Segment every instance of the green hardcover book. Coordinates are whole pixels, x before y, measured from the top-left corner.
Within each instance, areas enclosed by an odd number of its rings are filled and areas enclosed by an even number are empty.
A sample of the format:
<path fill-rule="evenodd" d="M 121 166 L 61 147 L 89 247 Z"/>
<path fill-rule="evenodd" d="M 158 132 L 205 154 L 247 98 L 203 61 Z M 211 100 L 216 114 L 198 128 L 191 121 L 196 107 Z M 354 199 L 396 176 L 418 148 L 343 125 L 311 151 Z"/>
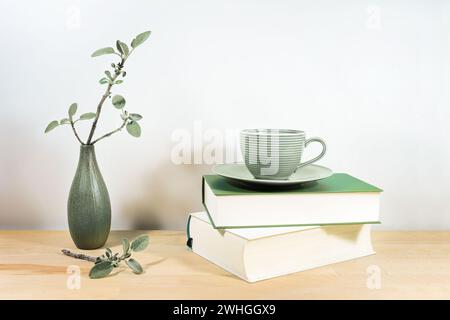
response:
<path fill-rule="evenodd" d="M 329 225 L 338 224 L 370 224 L 379 223 L 379 212 L 380 194 L 382 190 L 370 184 L 344 173 L 337 173 L 315 183 L 302 185 L 296 188 L 287 190 L 253 190 L 231 183 L 224 178 L 217 175 L 207 175 L 203 177 L 202 197 L 204 206 L 214 228 L 240 228 L 263 227 Z"/>

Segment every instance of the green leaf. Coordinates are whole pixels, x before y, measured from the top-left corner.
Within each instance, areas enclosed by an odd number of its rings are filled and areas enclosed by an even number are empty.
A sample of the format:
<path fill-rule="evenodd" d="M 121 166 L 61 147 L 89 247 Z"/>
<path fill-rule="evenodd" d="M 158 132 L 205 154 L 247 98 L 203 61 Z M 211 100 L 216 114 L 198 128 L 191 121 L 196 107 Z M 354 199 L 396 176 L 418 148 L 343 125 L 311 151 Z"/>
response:
<path fill-rule="evenodd" d="M 127 45 L 119 40 L 116 41 L 116 46 L 119 52 L 126 56 L 129 54 L 129 49 Z"/>
<path fill-rule="evenodd" d="M 133 121 L 138 121 L 142 119 L 143 118 L 140 114 L 132 113 L 131 112 L 130 117 Z"/>
<path fill-rule="evenodd" d="M 121 116 L 122 120 L 126 121 L 124 120 L 128 119 L 129 116 L 127 111 L 123 111 L 125 112 L 121 113 Z"/>
<path fill-rule="evenodd" d="M 118 51 L 122 54 L 123 54 L 123 50 L 121 46 L 120 45 L 120 40 L 117 40 L 116 43 L 116 47 Z"/>
<path fill-rule="evenodd" d="M 149 237 L 146 235 L 142 235 L 137 238 L 131 243 L 131 250 L 136 252 L 141 251 L 142 251 L 148 246 L 149 242 Z"/>
<path fill-rule="evenodd" d="M 119 80 L 115 81 L 115 84 L 119 84 L 123 83 L 123 80 Z"/>
<path fill-rule="evenodd" d="M 128 48 L 127 44 L 126 44 L 122 42 L 120 42 L 120 44 L 125 55 L 128 56 L 129 52 L 129 48 Z"/>
<path fill-rule="evenodd" d="M 93 54 L 92 52 L 91 57 L 95 57 L 107 54 L 115 54 L 115 52 L 113 48 L 111 47 L 107 47 L 96 50 Z"/>
<path fill-rule="evenodd" d="M 126 127 L 129 134 L 136 138 L 141 136 L 141 129 L 140 125 L 136 122 L 134 121 L 132 121 L 128 123 Z"/>
<path fill-rule="evenodd" d="M 56 121 L 51 121 L 48 125 L 45 130 L 45 133 L 47 133 L 52 130 L 56 128 L 59 124 L 59 122 L 55 120 Z"/>
<path fill-rule="evenodd" d="M 89 113 L 85 113 L 80 116 L 80 120 L 87 120 L 92 119 L 96 117 L 96 113 L 90 112 Z"/>
<path fill-rule="evenodd" d="M 140 45 L 148 39 L 151 33 L 151 31 L 147 31 L 138 35 L 132 40 L 131 45 L 131 46 L 133 49 Z"/>
<path fill-rule="evenodd" d="M 122 241 L 123 248 L 123 252 L 124 254 L 128 252 L 130 248 L 130 244 L 127 238 L 123 238 Z"/>
<path fill-rule="evenodd" d="M 131 259 L 125 261 L 128 266 L 133 270 L 133 272 L 137 274 L 141 274 L 143 272 L 143 268 L 142 267 L 139 263 L 139 262 L 132 258 L 129 258 Z"/>
<path fill-rule="evenodd" d="M 69 118 L 72 118 L 75 114 L 77 110 L 77 103 L 74 103 L 70 105 L 69 110 L 68 109 Z"/>
<path fill-rule="evenodd" d="M 70 124 L 70 120 L 66 118 L 60 120 L 60 125 Z"/>
<path fill-rule="evenodd" d="M 110 274 L 114 267 L 110 261 L 102 261 L 100 262 L 95 264 L 92 268 L 89 273 L 89 277 L 92 279 L 97 279 L 105 277 Z"/>
<path fill-rule="evenodd" d="M 104 72 L 110 80 L 112 80 L 112 76 L 110 72 L 110 71 L 107 70 Z"/>
<path fill-rule="evenodd" d="M 108 79 L 104 77 L 105 78 L 100 79 L 99 82 L 100 84 L 104 84 L 109 83 L 109 80 Z"/>
<path fill-rule="evenodd" d="M 110 258 L 112 256 L 112 252 L 110 248 L 106 248 L 106 252 L 105 253 L 108 258 Z"/>
<path fill-rule="evenodd" d="M 123 96 L 119 95 L 114 95 L 112 99 L 112 103 L 116 109 L 121 109 L 125 106 L 126 102 Z"/>

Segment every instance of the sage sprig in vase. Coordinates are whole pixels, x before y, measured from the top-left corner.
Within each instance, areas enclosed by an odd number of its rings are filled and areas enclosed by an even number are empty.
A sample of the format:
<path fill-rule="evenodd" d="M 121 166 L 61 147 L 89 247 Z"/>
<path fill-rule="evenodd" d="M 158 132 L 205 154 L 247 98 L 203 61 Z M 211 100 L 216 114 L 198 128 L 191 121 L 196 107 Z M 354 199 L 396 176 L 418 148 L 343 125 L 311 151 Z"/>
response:
<path fill-rule="evenodd" d="M 68 202 L 68 219 L 70 234 L 76 246 L 81 249 L 96 249 L 103 246 L 107 240 L 111 225 L 111 205 L 108 191 L 97 162 L 95 152 L 95 143 L 114 134 L 126 127 L 128 133 L 136 138 L 141 136 L 141 128 L 138 122 L 143 118 L 140 114 L 130 113 L 124 109 L 126 101 L 122 95 L 116 94 L 112 97 L 112 86 L 121 84 L 126 74 L 124 70 L 125 62 L 137 47 L 147 40 L 150 35 L 150 30 L 136 36 L 131 42 L 131 49 L 123 42 L 116 40 L 116 50 L 112 47 L 106 47 L 95 51 L 91 56 L 95 57 L 110 54 L 119 56 L 119 61 L 111 64 L 112 70 L 105 70 L 105 77 L 100 78 L 99 83 L 107 86 L 97 106 L 96 112 L 83 113 L 79 118 L 75 119 L 78 107 L 76 103 L 71 104 L 68 111 L 68 117 L 59 121 L 55 120 L 49 123 L 45 130 L 45 134 L 59 126 L 67 125 L 71 127 L 75 137 L 80 144 L 80 155 L 77 170 L 70 190 Z M 110 98 L 114 108 L 121 111 L 120 115 L 122 122 L 119 127 L 96 138 L 94 136 L 104 102 Z M 92 123 L 86 143 L 81 139 L 76 129 L 76 123 L 92 119 Z"/>

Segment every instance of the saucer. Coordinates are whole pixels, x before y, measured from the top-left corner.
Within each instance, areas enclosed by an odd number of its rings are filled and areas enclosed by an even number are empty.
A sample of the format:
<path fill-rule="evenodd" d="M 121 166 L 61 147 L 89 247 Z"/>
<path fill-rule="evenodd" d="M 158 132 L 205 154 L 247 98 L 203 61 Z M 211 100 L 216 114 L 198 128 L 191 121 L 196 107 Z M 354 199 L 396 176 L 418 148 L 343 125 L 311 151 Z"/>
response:
<path fill-rule="evenodd" d="M 328 177 L 333 174 L 332 170 L 323 166 L 312 164 L 300 168 L 286 180 L 274 180 L 258 179 L 254 178 L 247 168 L 244 163 L 233 163 L 231 164 L 222 164 L 214 166 L 212 170 L 214 173 L 218 175 L 236 182 L 258 186 L 291 186 L 309 182 L 317 181 Z"/>

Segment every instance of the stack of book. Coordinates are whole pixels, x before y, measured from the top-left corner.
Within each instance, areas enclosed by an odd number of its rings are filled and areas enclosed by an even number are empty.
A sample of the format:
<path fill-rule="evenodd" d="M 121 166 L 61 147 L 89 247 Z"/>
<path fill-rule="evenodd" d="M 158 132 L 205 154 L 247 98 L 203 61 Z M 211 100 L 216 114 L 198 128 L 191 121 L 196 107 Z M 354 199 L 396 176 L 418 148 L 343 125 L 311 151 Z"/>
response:
<path fill-rule="evenodd" d="M 194 252 L 246 281 L 253 282 L 304 270 L 374 254 L 371 241 L 371 225 L 379 223 L 380 189 L 347 174 L 337 173 L 329 177 L 312 184 L 303 185 L 287 190 L 252 190 L 230 183 L 226 179 L 216 175 L 207 175 L 203 177 L 203 203 L 206 211 L 190 214 L 187 227 L 188 245 Z"/>

